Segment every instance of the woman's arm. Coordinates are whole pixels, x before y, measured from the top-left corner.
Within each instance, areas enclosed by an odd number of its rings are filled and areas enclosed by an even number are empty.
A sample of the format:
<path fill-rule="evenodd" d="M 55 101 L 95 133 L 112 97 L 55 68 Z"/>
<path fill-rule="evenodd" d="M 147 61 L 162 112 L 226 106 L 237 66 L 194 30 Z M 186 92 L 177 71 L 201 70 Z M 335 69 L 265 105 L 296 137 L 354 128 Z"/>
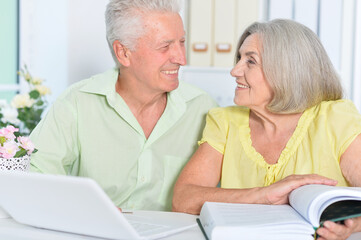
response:
<path fill-rule="evenodd" d="M 340 161 L 340 166 L 343 174 L 347 181 L 353 186 L 361 187 L 361 135 L 358 135 L 354 141 L 350 145 L 342 155 Z M 325 222 L 324 227 L 319 229 L 317 232 L 321 237 L 318 239 L 323 240 L 329 239 L 328 240 L 334 239 L 340 240 L 347 239 L 352 233 L 361 231 L 361 217 L 350 219 L 346 220 L 344 225 L 337 224 L 331 221 Z"/>
<path fill-rule="evenodd" d="M 359 134 L 342 155 L 340 161 L 340 166 L 343 174 L 346 179 L 350 184 L 351 186 L 360 187 L 361 187 L 361 134 Z"/>
<path fill-rule="evenodd" d="M 202 143 L 198 149 L 181 173 L 175 185 L 173 199 L 173 211 L 184 212 L 195 214 L 199 214 L 201 208 L 205 201 L 219 202 L 240 203 L 278 204 L 283 204 L 288 203 L 288 196 L 291 191 L 305 184 L 322 184 L 335 185 L 336 181 L 316 175 L 292 175 L 278 182 L 267 187 L 263 187 L 244 189 L 224 189 L 216 187 L 220 180 L 221 174 L 223 155 L 216 150 L 207 143 Z"/>

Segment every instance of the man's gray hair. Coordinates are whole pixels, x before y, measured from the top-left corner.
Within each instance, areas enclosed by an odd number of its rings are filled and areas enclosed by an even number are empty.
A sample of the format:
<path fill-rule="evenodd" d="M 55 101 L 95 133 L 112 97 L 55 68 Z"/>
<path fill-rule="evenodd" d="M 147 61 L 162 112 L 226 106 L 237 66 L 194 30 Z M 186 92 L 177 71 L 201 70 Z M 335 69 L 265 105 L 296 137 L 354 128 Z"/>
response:
<path fill-rule="evenodd" d="M 134 51 L 137 41 L 144 33 L 143 26 L 142 15 L 151 12 L 172 12 L 179 13 L 180 9 L 180 5 L 178 0 L 110 0 L 107 5 L 105 14 L 106 26 L 106 35 L 109 47 L 115 62 L 119 67 L 119 63 L 113 50 L 113 42 L 117 40 L 131 51 Z"/>
<path fill-rule="evenodd" d="M 273 98 L 267 107 L 271 112 L 280 113 L 295 113 L 302 112 L 308 108 L 316 105 L 323 101 L 342 99 L 343 92 L 340 79 L 317 35 L 311 30 L 305 26 L 292 20 L 280 19 L 276 19 L 272 21 L 264 23 L 254 23 L 245 30 L 240 39 L 238 45 L 238 50 L 246 38 L 252 34 L 257 34 L 261 43 L 261 48 L 262 68 L 266 79 L 269 83 L 274 92 Z M 240 58 L 239 53 L 236 53 L 236 61 Z"/>

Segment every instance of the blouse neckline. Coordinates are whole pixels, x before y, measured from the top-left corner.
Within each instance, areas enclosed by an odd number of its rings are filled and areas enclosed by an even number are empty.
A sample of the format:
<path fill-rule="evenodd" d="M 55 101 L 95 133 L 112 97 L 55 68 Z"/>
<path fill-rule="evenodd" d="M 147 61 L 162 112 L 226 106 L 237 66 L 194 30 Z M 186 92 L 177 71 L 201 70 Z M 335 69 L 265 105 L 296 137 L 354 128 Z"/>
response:
<path fill-rule="evenodd" d="M 296 151 L 299 145 L 307 132 L 309 126 L 312 119 L 310 112 L 312 108 L 311 108 L 304 111 L 300 118 L 298 122 L 295 130 L 282 151 L 278 159 L 277 163 L 273 164 L 267 163 L 262 155 L 253 147 L 251 137 L 251 131 L 249 125 L 249 121 L 250 109 L 248 109 L 248 115 L 247 119 L 244 123 L 244 128 L 241 128 L 242 133 L 240 134 L 241 138 L 241 142 L 246 153 L 250 159 L 254 161 L 263 168 L 272 169 L 278 168 L 286 163 Z"/>

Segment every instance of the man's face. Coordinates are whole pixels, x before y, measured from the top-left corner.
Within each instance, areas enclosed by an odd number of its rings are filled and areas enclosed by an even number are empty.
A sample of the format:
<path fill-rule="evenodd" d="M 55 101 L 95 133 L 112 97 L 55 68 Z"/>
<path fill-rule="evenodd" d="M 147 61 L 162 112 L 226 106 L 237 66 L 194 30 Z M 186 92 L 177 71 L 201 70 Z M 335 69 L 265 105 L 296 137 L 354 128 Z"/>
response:
<path fill-rule="evenodd" d="M 138 40 L 136 46 L 135 51 L 131 51 L 129 70 L 137 85 L 141 87 L 144 93 L 156 94 L 160 93 L 169 92 L 177 88 L 179 83 L 178 80 L 179 67 L 186 64 L 185 51 L 185 33 L 181 17 L 176 13 L 156 13 L 150 13 L 143 17 L 144 25 L 144 34 Z"/>

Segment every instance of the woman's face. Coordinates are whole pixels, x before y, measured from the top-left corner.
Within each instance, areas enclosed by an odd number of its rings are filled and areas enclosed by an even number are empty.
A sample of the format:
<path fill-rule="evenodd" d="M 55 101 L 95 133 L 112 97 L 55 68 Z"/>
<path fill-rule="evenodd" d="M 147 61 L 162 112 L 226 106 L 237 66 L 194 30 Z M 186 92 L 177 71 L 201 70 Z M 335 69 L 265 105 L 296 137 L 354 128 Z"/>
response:
<path fill-rule="evenodd" d="M 235 104 L 248 107 L 251 109 L 266 109 L 266 106 L 269 104 L 273 97 L 273 92 L 268 82 L 265 78 L 262 67 L 261 47 L 262 49 L 261 43 L 257 34 L 252 34 L 245 39 L 239 50 L 240 58 L 235 67 L 231 70 L 231 75 L 236 78 L 237 86 L 235 91 L 235 95 L 234 100 Z"/>

